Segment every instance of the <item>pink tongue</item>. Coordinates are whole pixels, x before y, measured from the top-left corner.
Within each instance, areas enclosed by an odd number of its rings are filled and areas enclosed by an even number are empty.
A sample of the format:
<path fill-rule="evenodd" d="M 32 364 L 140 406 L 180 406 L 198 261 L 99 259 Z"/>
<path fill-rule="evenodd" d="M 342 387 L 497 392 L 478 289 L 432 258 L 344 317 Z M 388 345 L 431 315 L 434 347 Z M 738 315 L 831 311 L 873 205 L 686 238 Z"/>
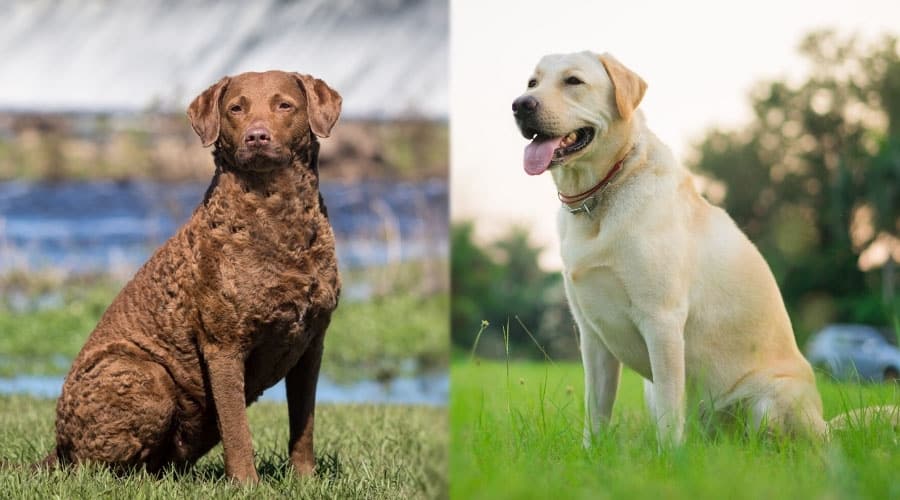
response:
<path fill-rule="evenodd" d="M 536 137 L 530 144 L 526 146 L 524 153 L 524 170 L 530 175 L 538 175 L 544 172 L 550 165 L 554 152 L 559 146 L 564 137 L 546 138 Z"/>

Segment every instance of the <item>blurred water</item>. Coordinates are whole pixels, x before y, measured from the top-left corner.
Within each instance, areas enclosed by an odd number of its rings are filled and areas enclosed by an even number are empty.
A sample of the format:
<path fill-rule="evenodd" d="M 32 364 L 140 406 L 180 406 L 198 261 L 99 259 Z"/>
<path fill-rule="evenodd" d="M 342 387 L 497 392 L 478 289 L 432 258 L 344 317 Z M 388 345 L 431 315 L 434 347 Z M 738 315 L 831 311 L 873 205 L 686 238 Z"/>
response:
<path fill-rule="evenodd" d="M 82 110 L 183 110 L 191 99 L 222 76 L 247 71 L 278 69 L 312 74 L 325 80 L 343 95 L 344 117 L 391 118 L 406 116 L 446 118 L 448 107 L 448 56 L 449 16 L 447 0 L 262 0 L 249 2 L 237 0 L 143 0 L 138 2 L 95 0 L 31 0 L 0 3 L 0 83 L 0 108 L 39 111 Z"/>
<path fill-rule="evenodd" d="M 336 383 L 324 375 L 320 375 L 317 387 L 316 400 L 320 403 L 365 403 L 416 404 L 438 406 L 446 406 L 449 390 L 449 379 L 447 373 L 441 374 L 428 374 L 415 377 L 402 377 L 383 382 L 367 380 L 346 384 Z M 13 378 L 0 378 L 0 394 L 23 394 L 43 398 L 56 398 L 60 394 L 64 378 L 60 376 L 18 376 Z M 261 394 L 260 401 L 271 401 L 280 402 L 286 400 L 284 382 L 281 381 Z"/>
<path fill-rule="evenodd" d="M 52 183 L 11 181 L 0 183 L 0 275 L 16 270 L 33 271 L 51 269 L 67 273 L 110 273 L 126 279 L 185 221 L 200 202 L 207 187 L 207 183 L 166 184 L 149 181 L 107 182 L 103 181 Z M 336 236 L 339 262 L 343 270 L 446 255 L 448 242 L 447 211 L 447 183 L 442 180 L 415 182 L 368 182 L 348 184 L 323 184 L 321 188 Z"/>

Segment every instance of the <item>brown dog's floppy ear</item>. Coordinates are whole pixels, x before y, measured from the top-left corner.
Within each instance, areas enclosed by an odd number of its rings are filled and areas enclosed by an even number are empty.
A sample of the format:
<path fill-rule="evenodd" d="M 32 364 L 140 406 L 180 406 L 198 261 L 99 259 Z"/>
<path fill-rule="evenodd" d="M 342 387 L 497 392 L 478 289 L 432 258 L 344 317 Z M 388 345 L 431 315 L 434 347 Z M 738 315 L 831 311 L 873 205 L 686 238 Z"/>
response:
<path fill-rule="evenodd" d="M 210 146 L 218 139 L 220 128 L 219 106 L 222 96 L 231 79 L 226 76 L 197 96 L 188 107 L 187 114 L 193 128 L 200 138 L 204 147 Z"/>
<path fill-rule="evenodd" d="M 324 138 L 329 136 L 332 128 L 337 121 L 341 111 L 342 97 L 323 81 L 309 75 L 294 73 L 295 78 L 304 90 L 307 101 L 307 112 L 311 130 L 316 136 Z"/>
<path fill-rule="evenodd" d="M 614 86 L 616 103 L 620 115 L 624 120 L 628 121 L 642 99 L 647 88 L 647 85 L 643 79 L 625 66 L 609 54 L 605 53 L 598 57 L 605 68 Z"/>

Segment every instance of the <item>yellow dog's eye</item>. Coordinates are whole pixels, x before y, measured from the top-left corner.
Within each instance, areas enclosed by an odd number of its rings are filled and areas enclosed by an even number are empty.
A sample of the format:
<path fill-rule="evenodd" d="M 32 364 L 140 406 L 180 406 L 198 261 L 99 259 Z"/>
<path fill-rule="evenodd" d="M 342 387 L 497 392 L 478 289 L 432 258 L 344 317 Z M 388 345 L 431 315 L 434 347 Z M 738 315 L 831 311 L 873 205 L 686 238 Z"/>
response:
<path fill-rule="evenodd" d="M 242 107 L 240 105 L 234 104 L 236 105 L 232 105 L 229 109 L 232 113 L 239 113 L 242 111 Z"/>
<path fill-rule="evenodd" d="M 565 79 L 565 83 L 568 85 L 576 85 L 583 84 L 584 82 L 578 78 L 574 76 L 571 76 Z"/>
<path fill-rule="evenodd" d="M 530 79 L 527 84 L 528 88 L 532 88 L 536 87 L 537 83 L 537 80 L 535 79 Z"/>
<path fill-rule="evenodd" d="M 293 107 L 290 103 L 285 102 L 281 102 L 279 105 L 279 109 L 285 110 L 290 109 Z"/>

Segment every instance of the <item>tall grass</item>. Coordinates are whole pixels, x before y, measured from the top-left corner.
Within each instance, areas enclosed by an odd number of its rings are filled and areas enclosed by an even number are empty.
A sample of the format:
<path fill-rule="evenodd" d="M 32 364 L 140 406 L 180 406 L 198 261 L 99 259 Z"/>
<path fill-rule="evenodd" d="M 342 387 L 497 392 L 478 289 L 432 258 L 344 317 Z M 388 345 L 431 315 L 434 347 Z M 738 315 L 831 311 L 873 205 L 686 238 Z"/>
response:
<path fill-rule="evenodd" d="M 595 435 L 588 449 L 582 446 L 583 415 L 583 372 L 580 363 L 558 362 L 484 361 L 473 354 L 456 357 L 451 365 L 451 497 L 461 498 L 900 498 L 900 429 L 893 428 L 886 418 L 876 416 L 869 422 L 852 421 L 826 441 L 794 439 L 748 430 L 745 413 L 736 412 L 732 419 L 712 420 L 703 417 L 699 398 L 689 401 L 685 445 L 674 449 L 659 449 L 655 425 L 643 404 L 641 376 L 624 369 L 611 424 Z M 900 386 L 841 384 L 822 377 L 818 384 L 823 397 L 826 419 L 855 408 L 900 403 Z M 508 344 L 508 328 L 504 328 L 504 342 Z"/>
<path fill-rule="evenodd" d="M 624 371 L 611 425 L 596 435 L 591 449 L 582 448 L 583 402 L 582 368 L 576 363 L 493 362 L 456 360 L 451 366 L 451 493 L 454 498 L 798 498 L 821 497 L 848 498 L 897 498 L 900 494 L 897 472 L 900 468 L 900 442 L 898 432 L 882 421 L 868 426 L 851 425 L 827 442 L 781 439 L 745 432 L 739 425 L 711 431 L 691 413 L 685 443 L 681 448 L 659 451 L 655 428 L 643 405 L 640 377 L 628 370 Z M 900 390 L 895 386 L 861 386 L 837 384 L 820 380 L 827 418 L 853 407 L 900 402 Z"/>

